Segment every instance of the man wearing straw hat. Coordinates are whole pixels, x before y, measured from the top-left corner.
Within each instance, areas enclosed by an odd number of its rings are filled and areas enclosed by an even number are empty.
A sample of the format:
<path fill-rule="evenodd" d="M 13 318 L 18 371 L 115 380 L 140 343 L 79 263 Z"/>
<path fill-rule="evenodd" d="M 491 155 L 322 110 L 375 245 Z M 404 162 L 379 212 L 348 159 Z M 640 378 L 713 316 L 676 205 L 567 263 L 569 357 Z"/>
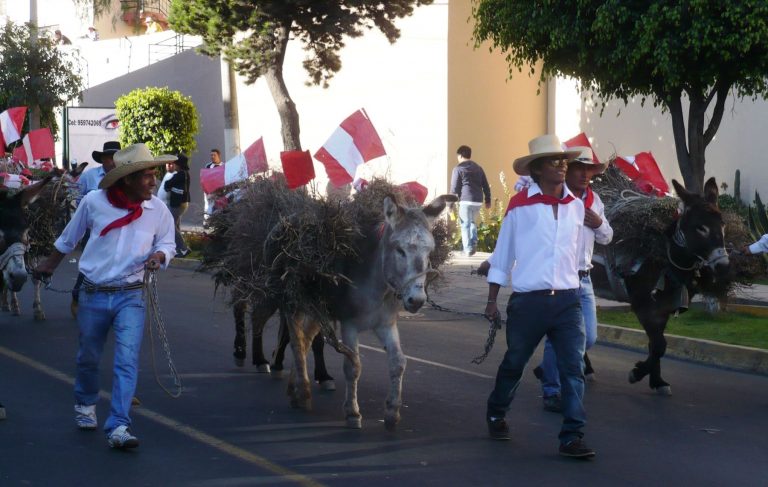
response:
<path fill-rule="evenodd" d="M 506 334 L 507 350 L 497 372 L 494 388 L 488 399 L 486 416 L 490 437 L 499 440 L 510 440 L 511 436 L 505 417 L 528 361 L 543 337 L 548 336 L 557 355 L 562 384 L 563 423 L 559 435 L 559 454 L 570 457 L 589 458 L 596 454 L 582 440 L 586 419 L 582 401 L 584 388 L 583 361 L 585 334 L 579 298 L 579 249 L 584 219 L 584 204 L 571 193 L 564 182 L 568 163 L 579 155 L 579 151 L 564 151 L 555 135 L 543 135 L 529 142 L 529 155 L 515 160 L 512 167 L 518 175 L 532 176 L 533 183 L 510 200 L 493 253 L 489 259 L 490 267 L 488 274 L 489 290 L 485 315 L 498 318 L 499 314 L 496 302 L 500 287 L 511 282 L 513 292 L 508 301 Z"/>
<path fill-rule="evenodd" d="M 114 154 L 115 167 L 105 175 L 99 186 L 100 190 L 91 192 L 84 197 L 71 220 L 55 243 L 56 251 L 35 269 L 36 274 L 51 276 L 66 254 L 73 251 L 88 227 L 93 232 L 79 260 L 79 269 L 85 276 L 84 286 L 80 289 L 78 320 L 80 331 L 75 388 L 75 422 L 80 429 L 95 430 L 98 426 L 95 408 L 99 395 L 98 366 L 109 329 L 113 327 L 115 338 L 112 396 L 110 414 L 104 426 L 109 446 L 116 448 L 136 448 L 139 440 L 131 433 L 129 412 L 138 377 L 138 360 L 144 324 L 145 308 L 142 290 L 144 272 L 166 267 L 175 253 L 174 226 L 171 211 L 152 193 L 156 185 L 155 168 L 177 159 L 173 156 L 154 157 L 145 144 L 134 144 Z"/>
<path fill-rule="evenodd" d="M 613 230 L 605 216 L 603 202 L 590 186 L 590 181 L 595 175 L 602 174 L 607 166 L 595 161 L 590 147 L 573 147 L 572 150 L 580 150 L 580 155 L 569 163 L 566 175 L 566 184 L 569 190 L 584 203 L 585 211 L 584 226 L 579 251 L 579 269 L 580 287 L 579 292 L 586 335 L 585 350 L 589 350 L 596 341 L 597 335 L 597 321 L 595 299 L 590 273 L 595 242 L 606 246 L 613 239 Z M 551 340 L 547 339 L 545 344 L 543 358 L 540 366 L 534 369 L 534 373 L 541 382 L 542 386 L 544 410 L 562 413 L 561 387 L 556 355 Z M 585 379 L 594 381 L 594 371 L 585 352 Z"/>

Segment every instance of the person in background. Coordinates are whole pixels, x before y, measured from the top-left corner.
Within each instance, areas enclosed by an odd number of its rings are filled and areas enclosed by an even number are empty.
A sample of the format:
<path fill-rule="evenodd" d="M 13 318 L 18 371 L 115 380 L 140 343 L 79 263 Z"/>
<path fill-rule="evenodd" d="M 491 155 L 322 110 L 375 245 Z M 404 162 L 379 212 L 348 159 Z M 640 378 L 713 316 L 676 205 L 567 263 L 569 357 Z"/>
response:
<path fill-rule="evenodd" d="M 174 220 L 175 231 L 176 253 L 179 257 L 186 257 L 190 252 L 182 234 L 180 226 L 181 218 L 188 209 L 190 200 L 190 181 L 188 159 L 186 155 L 179 153 L 176 161 L 172 162 L 174 166 L 174 174 L 169 180 L 164 183 L 164 189 L 169 193 L 169 208 Z"/>
<path fill-rule="evenodd" d="M 459 197 L 459 216 L 464 256 L 470 256 L 475 254 L 478 239 L 476 221 L 477 216 L 484 201 L 486 209 L 491 207 L 491 194 L 490 187 L 482 167 L 470 159 L 472 152 L 470 147 L 463 145 L 457 149 L 457 166 L 453 169 L 451 181 L 450 191 Z"/>
<path fill-rule="evenodd" d="M 172 162 L 166 163 L 166 171 L 161 181 L 158 186 L 157 195 L 160 200 L 170 209 L 170 194 L 165 188 L 165 183 L 171 179 L 176 172 L 176 165 Z"/>
<path fill-rule="evenodd" d="M 57 30 L 54 31 L 54 42 L 58 45 L 71 45 L 72 43 L 70 39 L 67 36 L 63 35 L 61 31 L 57 29 Z"/>
<path fill-rule="evenodd" d="M 216 196 L 215 194 L 204 194 L 204 219 L 206 220 L 213 213 Z M 223 164 L 220 153 L 219 149 L 213 148 L 210 152 L 210 162 L 205 165 L 205 169 L 210 169 L 214 168 L 219 167 Z"/>
<path fill-rule="evenodd" d="M 95 27 L 91 26 L 89 26 L 85 37 L 90 40 L 93 41 L 98 41 L 99 39 L 99 35 L 98 31 Z"/>

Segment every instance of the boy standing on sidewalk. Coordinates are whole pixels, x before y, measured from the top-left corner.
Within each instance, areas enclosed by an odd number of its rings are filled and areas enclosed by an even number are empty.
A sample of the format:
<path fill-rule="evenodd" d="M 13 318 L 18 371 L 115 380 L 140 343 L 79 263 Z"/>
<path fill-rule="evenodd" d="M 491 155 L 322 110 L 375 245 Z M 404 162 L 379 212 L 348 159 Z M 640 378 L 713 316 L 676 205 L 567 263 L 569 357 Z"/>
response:
<path fill-rule="evenodd" d="M 562 391 L 564 421 L 559 435 L 561 455 L 580 458 L 594 457 L 595 453 L 582 440 L 586 419 L 582 401 L 584 388 L 583 367 L 585 335 L 579 298 L 579 247 L 584 219 L 584 204 L 565 187 L 565 176 L 568 164 L 580 151 L 563 151 L 557 136 L 545 134 L 529 142 L 530 155 L 516 159 L 512 167 L 518 175 L 531 175 L 534 181 L 530 187 L 514 196 L 510 201 L 493 254 L 490 258 L 488 302 L 484 313 L 492 318 L 499 314 L 496 302 L 500 287 L 511 282 L 513 291 L 507 306 L 506 353 L 498 369 L 494 388 L 488 399 L 486 418 L 491 439 L 509 440 L 511 436 L 505 419 L 525 367 L 538 344 L 545 335 L 550 338 L 558 359 L 559 372 L 564 381 Z"/>
<path fill-rule="evenodd" d="M 491 196 L 490 187 L 485 174 L 481 166 L 470 159 L 472 152 L 470 147 L 463 145 L 457 149 L 457 166 L 453 169 L 451 181 L 450 191 L 459 197 L 459 217 L 463 248 L 465 256 L 475 255 L 478 237 L 476 219 L 484 202 L 486 208 L 490 208 L 491 202 Z"/>

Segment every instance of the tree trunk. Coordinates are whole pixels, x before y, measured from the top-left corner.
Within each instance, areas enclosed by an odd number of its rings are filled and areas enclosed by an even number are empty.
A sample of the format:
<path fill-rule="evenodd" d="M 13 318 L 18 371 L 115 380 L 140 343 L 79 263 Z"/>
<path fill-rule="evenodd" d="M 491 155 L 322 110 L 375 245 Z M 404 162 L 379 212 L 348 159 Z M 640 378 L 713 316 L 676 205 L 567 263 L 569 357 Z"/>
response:
<path fill-rule="evenodd" d="M 281 133 L 285 150 L 301 150 L 299 115 L 294 102 L 291 98 L 284 81 L 283 74 L 283 64 L 289 38 L 290 24 L 281 26 L 277 29 L 276 54 L 273 64 L 264 75 L 281 120 Z"/>
<path fill-rule="evenodd" d="M 688 149 L 691 172 L 689 178 L 685 179 L 685 186 L 687 190 L 694 192 L 698 194 L 703 194 L 705 171 L 705 153 L 706 145 L 704 139 L 704 131 L 706 107 L 704 100 L 696 96 L 691 96 L 688 119 Z"/>

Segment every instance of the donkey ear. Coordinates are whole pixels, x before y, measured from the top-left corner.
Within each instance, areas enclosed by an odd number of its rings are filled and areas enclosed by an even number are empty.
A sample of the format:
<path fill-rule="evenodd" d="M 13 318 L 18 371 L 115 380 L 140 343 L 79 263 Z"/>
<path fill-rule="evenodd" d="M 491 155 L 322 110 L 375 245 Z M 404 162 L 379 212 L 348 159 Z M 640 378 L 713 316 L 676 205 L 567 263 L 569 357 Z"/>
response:
<path fill-rule="evenodd" d="M 434 221 L 443 211 L 448 203 L 455 203 L 459 198 L 454 194 L 446 194 L 437 197 L 422 209 L 431 226 Z"/>
<path fill-rule="evenodd" d="M 401 219 L 404 212 L 390 196 L 384 197 L 383 205 L 385 220 L 388 225 L 393 229 Z"/>
<path fill-rule="evenodd" d="M 688 191 L 681 185 L 677 181 L 673 179 L 672 183 L 676 193 L 686 206 L 691 205 L 693 202 L 696 196 L 695 194 Z"/>
<path fill-rule="evenodd" d="M 719 194 L 718 186 L 714 177 L 708 179 L 704 187 L 704 197 L 707 202 L 717 205 Z"/>
<path fill-rule="evenodd" d="M 17 196 L 19 199 L 21 207 L 24 208 L 35 201 L 39 196 L 41 192 L 45 187 L 51 180 L 53 176 L 49 176 L 44 179 L 36 183 L 25 188 L 18 193 Z"/>

